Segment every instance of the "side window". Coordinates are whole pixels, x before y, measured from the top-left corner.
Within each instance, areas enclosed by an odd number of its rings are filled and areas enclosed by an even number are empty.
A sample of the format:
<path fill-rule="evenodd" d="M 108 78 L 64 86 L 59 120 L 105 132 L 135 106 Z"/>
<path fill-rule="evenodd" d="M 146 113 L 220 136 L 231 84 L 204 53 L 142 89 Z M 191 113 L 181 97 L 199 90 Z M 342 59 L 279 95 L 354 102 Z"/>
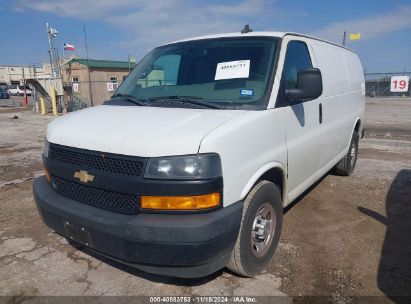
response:
<path fill-rule="evenodd" d="M 180 64 L 181 56 L 179 55 L 165 55 L 160 57 L 156 60 L 152 66 L 150 66 L 144 74 L 143 77 L 137 80 L 137 84 L 141 85 L 142 88 L 157 86 L 177 85 L 177 78 Z"/>
<path fill-rule="evenodd" d="M 290 41 L 288 44 L 284 64 L 282 77 L 283 79 L 283 84 L 284 88 L 289 89 L 296 88 L 297 84 L 297 75 L 299 71 L 307 69 L 312 67 L 312 63 L 307 46 L 304 42 L 298 41 Z"/>

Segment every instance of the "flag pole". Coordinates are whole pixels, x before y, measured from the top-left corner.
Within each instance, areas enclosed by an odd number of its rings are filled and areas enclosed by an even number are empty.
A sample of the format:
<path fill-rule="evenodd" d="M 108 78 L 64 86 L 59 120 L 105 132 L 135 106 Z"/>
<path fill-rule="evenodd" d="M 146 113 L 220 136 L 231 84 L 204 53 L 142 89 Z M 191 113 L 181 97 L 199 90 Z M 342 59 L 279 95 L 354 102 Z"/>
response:
<path fill-rule="evenodd" d="M 346 31 L 344 31 L 343 36 L 343 41 L 342 45 L 345 46 L 346 44 Z"/>
<path fill-rule="evenodd" d="M 64 42 L 63 44 L 63 58 L 65 59 L 66 58 L 65 53 Z"/>
<path fill-rule="evenodd" d="M 87 60 L 88 71 L 89 85 L 89 90 L 90 100 L 91 106 L 94 106 L 93 101 L 92 89 L 91 76 L 89 60 L 88 50 L 87 39 L 86 32 L 86 28 L 84 24 L 83 23 L 84 36 L 85 40 L 85 44 Z"/>

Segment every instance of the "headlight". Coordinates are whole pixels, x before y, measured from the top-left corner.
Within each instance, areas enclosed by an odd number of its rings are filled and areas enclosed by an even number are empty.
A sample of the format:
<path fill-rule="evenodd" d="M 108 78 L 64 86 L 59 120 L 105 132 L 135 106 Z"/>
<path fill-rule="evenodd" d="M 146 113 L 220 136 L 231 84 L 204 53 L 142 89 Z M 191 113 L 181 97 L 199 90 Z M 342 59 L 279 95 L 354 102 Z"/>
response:
<path fill-rule="evenodd" d="M 222 176 L 221 164 L 220 157 L 216 154 L 200 154 L 198 155 L 193 155 L 173 157 L 169 157 L 153 158 L 149 159 L 145 172 L 145 178 L 164 179 L 204 179 Z"/>
<path fill-rule="evenodd" d="M 47 159 L 49 155 L 49 143 L 46 138 L 45 138 L 43 150 L 43 154 Z"/>

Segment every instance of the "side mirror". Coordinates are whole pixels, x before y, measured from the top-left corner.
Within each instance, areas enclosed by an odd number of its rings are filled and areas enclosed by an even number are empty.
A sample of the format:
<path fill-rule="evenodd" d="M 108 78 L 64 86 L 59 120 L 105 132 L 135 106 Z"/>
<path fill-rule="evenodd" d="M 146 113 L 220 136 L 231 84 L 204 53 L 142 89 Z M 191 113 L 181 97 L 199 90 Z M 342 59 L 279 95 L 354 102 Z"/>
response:
<path fill-rule="evenodd" d="M 306 101 L 315 99 L 321 96 L 322 92 L 323 92 L 322 79 L 321 71 L 317 68 L 311 68 L 298 72 L 297 79 L 297 89 L 286 89 L 285 94 L 286 98 L 290 101 Z"/>

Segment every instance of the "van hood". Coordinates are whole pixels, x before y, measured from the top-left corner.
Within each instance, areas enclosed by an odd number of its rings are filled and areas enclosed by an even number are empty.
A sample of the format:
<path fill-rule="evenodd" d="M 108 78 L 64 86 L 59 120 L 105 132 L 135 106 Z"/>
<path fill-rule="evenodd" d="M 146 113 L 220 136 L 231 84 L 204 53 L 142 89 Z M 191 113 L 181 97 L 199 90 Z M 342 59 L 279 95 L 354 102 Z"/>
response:
<path fill-rule="evenodd" d="M 136 156 L 149 157 L 190 154 L 198 153 L 200 144 L 205 135 L 212 130 L 246 111 L 233 110 L 165 108 L 130 106 L 120 106 L 102 105 L 74 112 L 56 119 L 50 123 L 47 129 L 46 137 L 49 142 L 62 145 L 96 151 Z"/>

